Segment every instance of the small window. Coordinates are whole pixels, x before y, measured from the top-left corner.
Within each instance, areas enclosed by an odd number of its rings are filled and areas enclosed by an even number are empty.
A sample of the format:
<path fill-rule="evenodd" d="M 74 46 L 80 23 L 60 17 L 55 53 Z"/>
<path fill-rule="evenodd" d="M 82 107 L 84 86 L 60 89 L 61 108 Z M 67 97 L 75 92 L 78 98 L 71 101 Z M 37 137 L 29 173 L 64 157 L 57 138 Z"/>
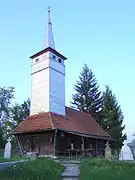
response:
<path fill-rule="evenodd" d="M 56 56 L 54 54 L 53 57 L 54 61 L 56 58 Z"/>
<path fill-rule="evenodd" d="M 36 64 L 39 60 L 39 58 L 38 58 L 35 60 Z"/>
<path fill-rule="evenodd" d="M 61 133 L 61 137 L 64 137 L 64 133 L 62 131 Z"/>
<path fill-rule="evenodd" d="M 59 57 L 59 63 L 63 62 L 62 61 Z"/>

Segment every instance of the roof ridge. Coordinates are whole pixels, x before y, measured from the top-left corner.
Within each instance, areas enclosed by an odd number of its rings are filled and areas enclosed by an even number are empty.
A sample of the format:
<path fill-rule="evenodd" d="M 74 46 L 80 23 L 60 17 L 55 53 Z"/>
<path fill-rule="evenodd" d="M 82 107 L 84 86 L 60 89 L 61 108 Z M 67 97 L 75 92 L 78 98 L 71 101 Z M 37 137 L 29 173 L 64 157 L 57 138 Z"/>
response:
<path fill-rule="evenodd" d="M 65 106 L 65 107 L 77 112 L 82 113 L 89 115 L 93 118 L 91 114 L 90 113 L 78 110 L 71 107 Z"/>

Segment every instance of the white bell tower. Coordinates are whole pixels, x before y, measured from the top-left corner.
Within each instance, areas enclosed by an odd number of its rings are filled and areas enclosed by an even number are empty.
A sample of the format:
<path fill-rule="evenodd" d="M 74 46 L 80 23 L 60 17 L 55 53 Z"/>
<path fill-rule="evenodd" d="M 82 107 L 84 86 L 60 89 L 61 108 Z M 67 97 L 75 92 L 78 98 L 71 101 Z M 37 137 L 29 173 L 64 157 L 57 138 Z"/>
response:
<path fill-rule="evenodd" d="M 48 16 L 46 28 L 46 33 L 45 46 L 43 50 L 35 54 L 30 57 L 32 60 L 32 74 L 31 72 L 32 78 L 32 83 L 31 98 L 31 102 L 30 115 L 36 114 L 42 112 L 52 112 L 65 116 L 65 69 L 64 60 L 66 60 L 66 57 L 65 57 L 57 51 L 55 49 L 53 34 L 52 29 L 52 25 L 50 15 L 50 10 L 48 7 Z"/>

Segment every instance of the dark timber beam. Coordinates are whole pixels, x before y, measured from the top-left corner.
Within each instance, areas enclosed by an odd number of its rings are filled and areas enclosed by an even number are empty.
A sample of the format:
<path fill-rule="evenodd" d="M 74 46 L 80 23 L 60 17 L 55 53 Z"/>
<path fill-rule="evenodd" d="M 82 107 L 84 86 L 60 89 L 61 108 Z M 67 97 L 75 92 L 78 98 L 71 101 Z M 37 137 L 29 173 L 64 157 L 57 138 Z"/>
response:
<path fill-rule="evenodd" d="M 20 149 L 21 155 L 23 155 L 23 151 L 22 148 L 18 135 L 16 135 L 16 137 L 19 149 Z"/>
<path fill-rule="evenodd" d="M 54 157 L 56 154 L 56 146 L 57 134 L 57 130 L 55 130 L 54 137 Z"/>
<path fill-rule="evenodd" d="M 84 158 L 84 137 L 82 135 L 82 152 Z"/>

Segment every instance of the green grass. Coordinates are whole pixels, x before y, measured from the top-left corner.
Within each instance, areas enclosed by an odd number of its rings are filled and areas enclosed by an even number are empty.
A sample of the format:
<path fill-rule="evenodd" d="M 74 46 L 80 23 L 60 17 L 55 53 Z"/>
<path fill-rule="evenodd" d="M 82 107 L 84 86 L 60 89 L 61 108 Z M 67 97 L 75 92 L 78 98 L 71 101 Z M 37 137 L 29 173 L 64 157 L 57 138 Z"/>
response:
<path fill-rule="evenodd" d="M 83 161 L 80 168 L 80 180 L 131 180 L 135 179 L 135 165 L 134 163 L 115 161 L 109 161 L 102 159 L 89 159 L 84 161 Z"/>
<path fill-rule="evenodd" d="M 4 157 L 0 157 L 0 163 L 5 162 L 17 161 L 22 160 L 26 160 L 30 158 L 25 157 L 21 157 L 17 156 L 19 157 L 15 156 L 13 156 L 9 159 L 4 159 Z"/>
<path fill-rule="evenodd" d="M 31 161 L 23 163 L 18 163 L 11 168 L 7 169 L 4 171 L 0 171 L 0 179 L 5 180 L 60 180 L 60 175 L 64 168 L 63 167 L 63 166 L 49 159 L 45 158 L 40 158 L 34 161 Z"/>
<path fill-rule="evenodd" d="M 0 157 L 3 157 L 4 155 L 4 150 L 2 149 L 0 149 Z"/>

